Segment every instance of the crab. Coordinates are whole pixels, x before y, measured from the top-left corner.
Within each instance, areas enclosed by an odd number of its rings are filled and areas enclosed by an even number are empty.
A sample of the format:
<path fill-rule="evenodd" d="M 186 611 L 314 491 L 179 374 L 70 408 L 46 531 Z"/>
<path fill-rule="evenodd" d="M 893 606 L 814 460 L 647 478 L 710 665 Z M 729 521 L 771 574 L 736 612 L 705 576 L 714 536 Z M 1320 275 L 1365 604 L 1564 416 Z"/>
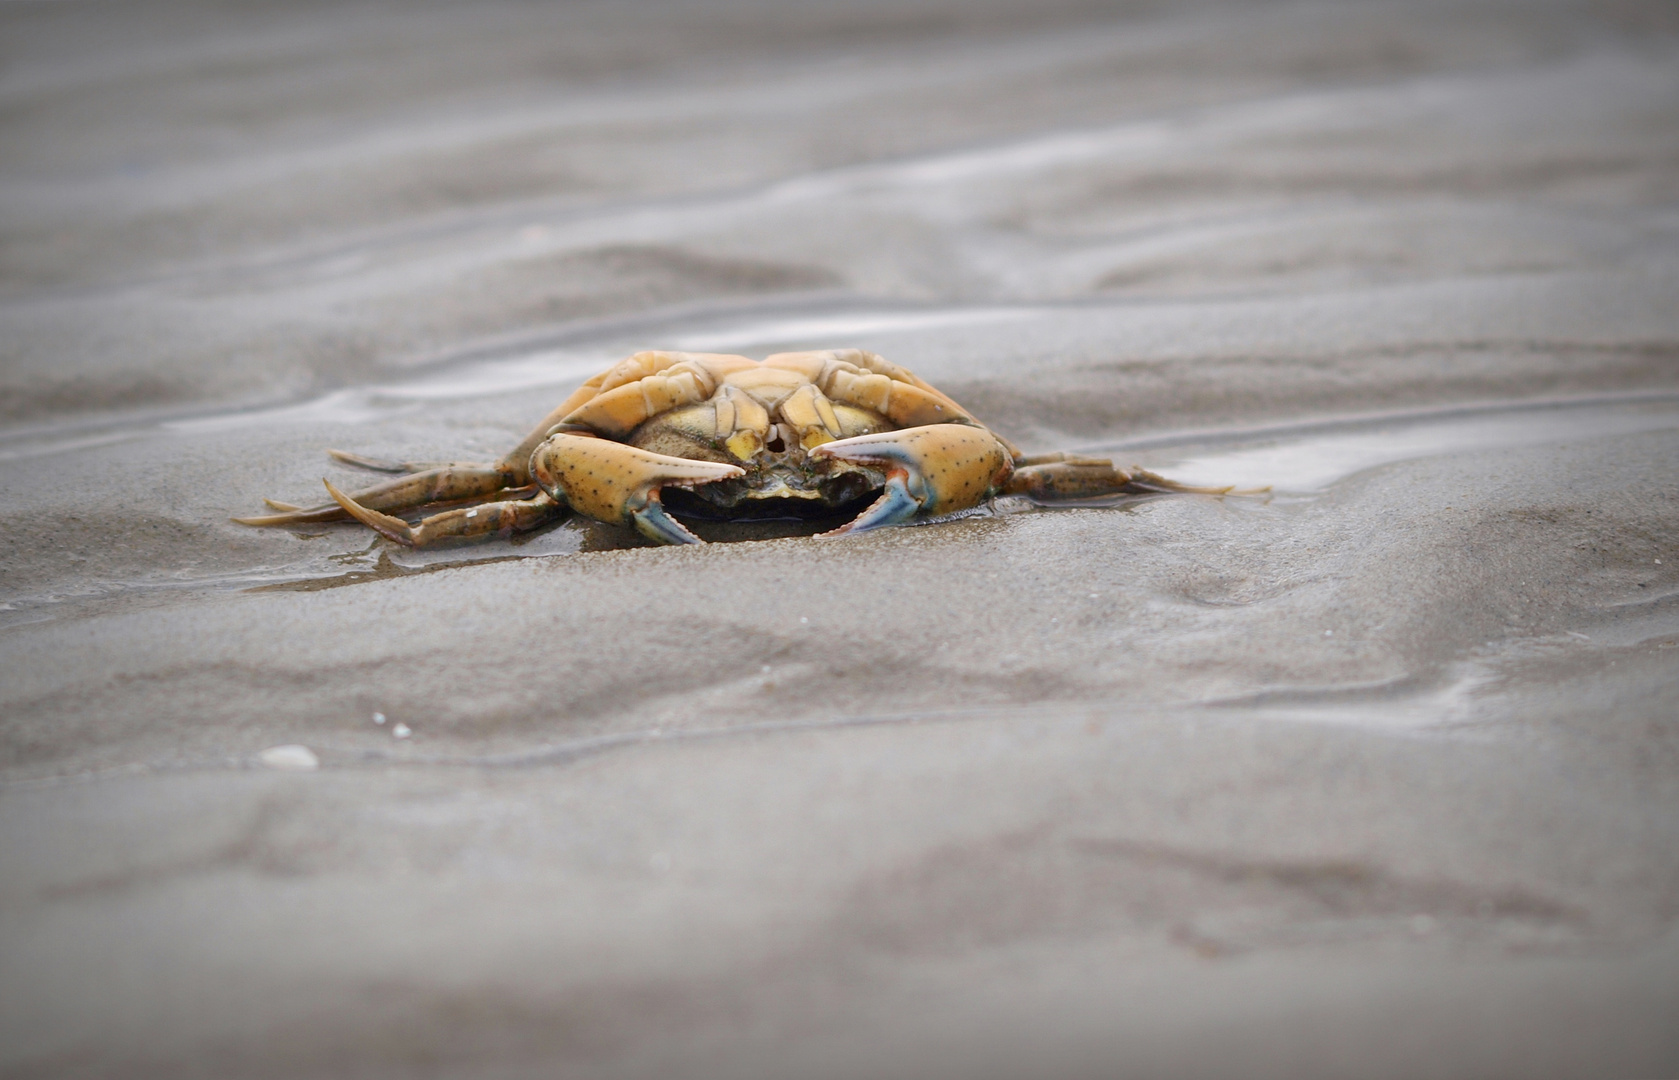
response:
<path fill-rule="evenodd" d="M 848 522 L 819 536 L 845 535 L 971 509 L 998 495 L 1024 495 L 1040 503 L 1159 492 L 1227 493 L 1230 489 L 1189 487 L 1140 469 L 1118 469 L 1109 460 L 1062 454 L 1028 456 L 924 380 L 866 350 L 841 349 L 774 354 L 761 362 L 735 355 L 650 351 L 637 353 L 584 383 L 498 462 L 392 462 L 329 450 L 340 463 L 401 476 L 350 494 L 323 480 L 333 502 L 310 509 L 266 499 L 274 514 L 233 519 L 247 525 L 280 526 L 355 519 L 395 542 L 415 547 L 489 539 L 537 528 L 572 512 L 609 523 L 626 524 L 660 544 L 703 543 L 665 504 L 667 494 L 680 515 L 700 517 L 836 517 L 859 509 Z"/>

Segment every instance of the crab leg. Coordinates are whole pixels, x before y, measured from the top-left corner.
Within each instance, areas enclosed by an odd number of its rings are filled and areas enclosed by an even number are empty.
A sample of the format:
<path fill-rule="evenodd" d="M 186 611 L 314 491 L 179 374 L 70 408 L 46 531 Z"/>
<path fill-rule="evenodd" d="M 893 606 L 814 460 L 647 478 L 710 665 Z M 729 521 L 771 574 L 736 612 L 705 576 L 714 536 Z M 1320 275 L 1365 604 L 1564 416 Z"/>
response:
<path fill-rule="evenodd" d="M 886 472 L 887 482 L 883 495 L 852 522 L 823 536 L 865 531 L 906 521 L 919 512 L 944 514 L 974 507 L 994 492 L 1012 468 L 1012 458 L 1006 447 L 987 429 L 963 424 L 934 424 L 831 441 L 810 450 L 811 455 L 874 466 Z"/>
<path fill-rule="evenodd" d="M 1022 459 L 1002 489 L 1005 493 L 1024 495 L 1039 503 L 1120 495 L 1166 492 L 1221 495 L 1233 492 L 1233 486 L 1211 488 L 1186 485 L 1138 468 L 1126 470 L 1115 467 L 1111 461 L 1066 454 L 1051 454 Z"/>
<path fill-rule="evenodd" d="M 532 450 L 547 437 L 548 430 L 579 406 L 596 396 L 603 381 L 627 365 L 648 366 L 645 354 L 640 354 L 585 383 L 537 425 L 515 449 L 497 463 L 439 463 L 391 461 L 330 449 L 327 454 L 343 464 L 372 471 L 401 474 L 400 478 L 355 492 L 351 498 L 365 509 L 400 511 L 436 502 L 456 502 L 468 498 L 492 496 L 506 488 L 521 488 L 530 485 L 528 464 Z M 306 508 L 264 499 L 277 514 L 232 519 L 239 524 L 266 526 L 342 521 L 353 516 L 336 502 Z"/>
<path fill-rule="evenodd" d="M 704 542 L 666 513 L 660 500 L 660 488 L 669 485 L 688 487 L 744 475 L 744 470 L 734 465 L 657 454 L 610 440 L 561 433 L 550 437 L 531 456 L 533 478 L 545 492 L 585 515 L 605 522 L 630 524 L 647 537 L 666 544 L 690 544 Z"/>
<path fill-rule="evenodd" d="M 419 472 L 452 467 L 463 463 L 444 461 L 414 462 L 376 458 L 335 449 L 327 449 L 327 454 L 336 461 L 349 466 L 375 472 L 395 474 L 411 474 Z"/>
<path fill-rule="evenodd" d="M 527 531 L 564 514 L 566 507 L 541 491 L 531 498 L 491 502 L 432 515 L 413 525 L 393 516 L 365 507 L 327 481 L 323 481 L 330 495 L 347 514 L 390 539 L 412 547 L 422 547 L 452 540 L 471 540 L 492 535 L 507 536 L 514 532 Z"/>
<path fill-rule="evenodd" d="M 492 495 L 504 489 L 526 486 L 530 481 L 508 465 L 453 464 L 399 477 L 353 493 L 352 499 L 366 509 L 381 511 L 403 510 L 428 504 Z M 293 510 L 271 515 L 232 519 L 238 523 L 250 525 L 284 525 L 344 520 L 347 512 L 338 505 L 327 504 L 319 507 Z"/>
<path fill-rule="evenodd" d="M 416 507 L 399 509 L 418 509 L 436 512 L 458 508 L 470 508 L 492 502 L 516 501 L 530 498 L 539 491 L 534 483 L 515 488 L 501 488 L 487 495 L 476 495 L 463 498 L 426 503 Z M 265 504 L 276 510 L 289 513 L 300 511 L 306 514 L 318 514 L 323 520 L 340 521 L 350 520 L 351 515 L 340 506 L 333 503 L 311 510 L 270 499 L 264 499 Z M 327 514 L 335 514 L 337 517 L 327 518 Z"/>

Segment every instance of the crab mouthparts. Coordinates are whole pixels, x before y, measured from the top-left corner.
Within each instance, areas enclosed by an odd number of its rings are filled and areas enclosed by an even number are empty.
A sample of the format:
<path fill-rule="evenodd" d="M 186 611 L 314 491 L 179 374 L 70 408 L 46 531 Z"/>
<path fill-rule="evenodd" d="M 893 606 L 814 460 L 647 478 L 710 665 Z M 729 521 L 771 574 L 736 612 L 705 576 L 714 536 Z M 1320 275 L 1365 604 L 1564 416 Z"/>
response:
<path fill-rule="evenodd" d="M 789 485 L 783 476 L 771 476 L 766 482 L 751 487 L 745 498 L 753 500 L 778 499 L 784 498 L 814 500 L 823 499 L 823 492 L 817 487 L 796 487 Z"/>
<path fill-rule="evenodd" d="M 680 487 L 666 486 L 661 496 L 668 511 L 679 516 L 716 520 L 741 519 L 825 519 L 858 512 L 881 494 L 886 479 L 873 470 L 853 469 L 828 474 L 810 483 L 800 483 L 801 477 L 790 479 L 781 473 L 751 475 Z"/>

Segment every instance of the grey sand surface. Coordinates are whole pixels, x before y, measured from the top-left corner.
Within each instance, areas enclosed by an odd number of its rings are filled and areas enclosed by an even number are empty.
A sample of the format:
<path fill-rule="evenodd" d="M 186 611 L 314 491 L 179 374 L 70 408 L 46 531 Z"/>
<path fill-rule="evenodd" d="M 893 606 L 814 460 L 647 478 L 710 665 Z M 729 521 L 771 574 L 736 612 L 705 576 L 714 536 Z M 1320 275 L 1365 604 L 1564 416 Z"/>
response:
<path fill-rule="evenodd" d="M 1679 19 L 1663 4 L 872 4 L 13 6 L 0 12 L 0 831 L 0 1072 L 7 1076 L 1552 1077 L 1679 1075 Z M 865 346 L 924 375 L 1029 450 L 1098 451 L 1193 481 L 1272 485 L 1268 496 L 1159 498 L 1042 513 L 1017 504 L 838 542 L 791 536 L 663 550 L 609 526 L 571 521 L 521 542 L 411 553 L 347 526 L 255 531 L 228 522 L 267 496 L 316 503 L 328 447 L 421 459 L 497 457 L 579 380 L 640 347 L 766 352 Z M 307 745 L 318 768 L 274 768 L 263 750 Z"/>

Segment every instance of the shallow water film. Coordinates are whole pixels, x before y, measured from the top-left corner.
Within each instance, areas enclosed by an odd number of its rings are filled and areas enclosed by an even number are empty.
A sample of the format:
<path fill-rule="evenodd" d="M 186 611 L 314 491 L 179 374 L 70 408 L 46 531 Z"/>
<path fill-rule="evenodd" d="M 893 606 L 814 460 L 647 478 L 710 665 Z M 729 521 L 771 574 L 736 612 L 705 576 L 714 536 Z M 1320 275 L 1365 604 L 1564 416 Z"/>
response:
<path fill-rule="evenodd" d="M 1670 3 L 1604 2 L 1133 3 L 646 0 L 562 5 L 6 4 L 0 15 L 0 1072 L 9 1077 L 1562 1077 L 1679 1075 L 1679 98 L 1679 17 Z M 252 530 L 227 519 L 356 481 L 324 449 L 420 460 L 497 458 L 581 380 L 643 347 L 746 353 L 856 346 L 913 369 L 1030 452 L 1093 452 L 1193 483 L 1270 487 L 1262 497 L 1160 496 L 1048 511 L 1009 499 L 952 518 L 830 542 L 743 528 L 700 548 L 653 548 L 625 529 L 572 520 L 512 543 L 412 552 L 350 525 Z"/>

